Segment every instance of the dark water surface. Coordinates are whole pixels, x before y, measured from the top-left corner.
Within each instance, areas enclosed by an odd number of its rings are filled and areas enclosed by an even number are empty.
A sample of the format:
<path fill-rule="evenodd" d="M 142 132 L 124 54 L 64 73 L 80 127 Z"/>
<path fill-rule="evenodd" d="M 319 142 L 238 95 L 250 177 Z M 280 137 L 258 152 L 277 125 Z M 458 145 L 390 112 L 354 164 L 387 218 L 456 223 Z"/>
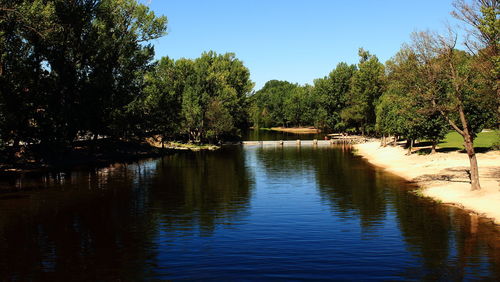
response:
<path fill-rule="evenodd" d="M 124 280 L 128 281 L 165 279 L 260 280 L 331 279 L 356 280 L 423 280 L 500 279 L 500 234 L 496 228 L 456 209 L 429 202 L 409 192 L 413 187 L 401 179 L 371 166 L 343 147 L 243 147 L 235 146 L 214 152 L 184 153 L 127 165 L 115 165 L 98 169 L 84 169 L 50 175 L 32 176 L 2 181 L 3 187 L 31 190 L 0 194 L 0 280 Z"/>

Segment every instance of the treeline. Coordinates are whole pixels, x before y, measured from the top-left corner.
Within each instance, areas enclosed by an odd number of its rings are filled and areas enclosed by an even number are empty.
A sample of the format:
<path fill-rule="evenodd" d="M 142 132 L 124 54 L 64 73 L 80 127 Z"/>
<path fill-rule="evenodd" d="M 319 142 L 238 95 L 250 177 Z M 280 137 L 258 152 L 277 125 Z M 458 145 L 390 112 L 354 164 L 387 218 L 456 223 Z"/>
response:
<path fill-rule="evenodd" d="M 437 43 L 438 38 L 431 39 L 431 33 L 414 33 L 412 45 L 404 45 L 396 55 L 384 64 L 380 63 L 376 56 L 362 49 L 359 50 L 360 62 L 356 65 L 350 65 L 344 62 L 339 63 L 326 77 L 314 80 L 314 85 L 299 85 L 284 81 L 273 80 L 269 81 L 249 99 L 251 104 L 249 114 L 253 126 L 266 128 L 274 126 L 292 127 L 297 126 L 314 126 L 329 132 L 343 132 L 383 136 L 396 136 L 412 140 L 423 139 L 432 141 L 434 146 L 451 128 L 449 121 L 460 124 L 460 117 L 457 108 L 461 104 L 470 122 L 469 127 L 475 135 L 485 127 L 494 127 L 498 121 L 498 98 L 495 94 L 495 80 L 491 74 L 492 69 L 476 69 L 484 66 L 484 58 L 454 49 L 447 49 L 452 55 L 436 53 L 446 51 L 442 47 L 435 46 L 433 58 L 422 58 L 432 50 L 420 50 L 422 44 L 421 40 L 432 40 Z M 460 71 L 454 81 L 448 72 L 455 68 Z M 458 85 L 460 93 L 453 92 Z"/>
<path fill-rule="evenodd" d="M 331 71 L 328 76 L 314 80 L 314 85 L 308 85 L 302 86 L 284 81 L 278 81 L 274 80 L 267 82 L 263 88 L 250 97 L 251 105 L 249 114 L 255 127 L 286 126 L 284 127 L 311 125 L 330 131 L 349 132 L 354 133 L 371 134 L 375 133 L 375 107 L 386 86 L 386 79 L 383 64 L 379 62 L 378 57 L 360 48 L 359 53 L 360 59 L 358 65 L 350 65 L 346 63 L 339 63 L 335 69 Z"/>
<path fill-rule="evenodd" d="M 410 150 L 415 139 L 431 140 L 433 152 L 437 143 L 451 128 L 463 137 L 464 145 L 470 160 L 471 168 L 470 172 L 472 189 L 480 189 L 477 163 L 474 148 L 474 138 L 484 127 L 498 127 L 500 118 L 500 17 L 500 2 L 493 0 L 475 0 L 470 3 L 456 0 L 452 15 L 466 24 L 464 40 L 466 51 L 457 49 L 458 33 L 451 28 L 444 34 L 428 32 L 414 32 L 410 43 L 403 45 L 400 51 L 384 65 L 376 57 L 363 49 L 359 50 L 360 59 L 358 65 L 339 64 L 328 76 L 315 80 L 313 85 L 300 86 L 283 81 L 270 81 L 251 97 L 250 115 L 255 127 L 313 125 L 330 131 L 368 134 L 382 137 L 382 145 L 386 145 L 385 136 L 407 138 Z"/>
<path fill-rule="evenodd" d="M 176 61 L 166 58 L 154 62 L 154 48 L 149 42 L 166 34 L 167 17 L 157 16 L 146 6 L 135 0 L 85 0 L 77 1 L 55 0 L 15 0 L 1 1 L 0 12 L 0 147 L 16 152 L 22 147 L 38 146 L 49 152 L 72 146 L 75 141 L 95 139 L 104 137 L 118 139 L 143 139 L 147 137 L 174 138 L 180 140 L 200 142 L 215 142 L 235 135 L 247 122 L 246 97 L 253 87 L 248 70 L 233 54 L 220 55 L 213 52 L 204 53 L 196 60 L 181 59 Z"/>
<path fill-rule="evenodd" d="M 189 140 L 197 143 L 202 142 L 213 143 L 238 137 L 241 129 L 248 127 L 247 106 L 247 95 L 253 88 L 249 71 L 240 60 L 236 59 L 234 54 L 230 53 L 219 55 L 211 51 L 202 54 L 200 58 L 194 60 L 186 59 L 173 60 L 167 57 L 161 59 L 152 70 L 145 75 L 145 85 L 142 96 L 131 105 L 132 112 L 140 113 L 138 120 L 142 121 L 140 125 L 141 134 L 147 136 L 158 136 L 162 142 L 166 140 Z"/>

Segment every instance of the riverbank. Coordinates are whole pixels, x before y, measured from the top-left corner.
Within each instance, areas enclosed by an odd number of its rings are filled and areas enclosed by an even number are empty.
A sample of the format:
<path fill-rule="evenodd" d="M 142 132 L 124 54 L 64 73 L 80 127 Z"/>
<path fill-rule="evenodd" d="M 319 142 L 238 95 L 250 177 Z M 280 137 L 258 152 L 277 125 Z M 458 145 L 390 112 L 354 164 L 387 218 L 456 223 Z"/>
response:
<path fill-rule="evenodd" d="M 423 196 L 429 197 L 446 204 L 457 206 L 493 220 L 496 224 L 500 224 L 500 168 L 500 151 L 493 151 L 477 154 L 481 184 L 482 188 L 480 191 L 470 191 L 470 185 L 468 177 L 469 160 L 466 154 L 457 151 L 424 155 L 414 153 L 408 156 L 405 149 L 399 146 L 380 147 L 380 142 L 367 142 L 369 143 L 355 145 L 358 154 L 366 159 L 371 163 L 415 183 L 424 189 L 421 190 Z"/>
<path fill-rule="evenodd" d="M 177 151 L 187 151 L 216 150 L 220 148 L 219 146 L 206 144 L 199 145 L 176 142 L 165 142 L 163 148 L 159 142 L 145 141 L 132 141 L 105 139 L 99 139 L 97 140 L 88 140 L 75 142 L 72 146 L 64 148 L 46 148 L 35 145 L 27 149 L 21 149 L 20 152 L 16 152 L 16 158 L 9 161 L 0 162 L 0 175 L 11 174 L 15 174 L 27 172 L 40 172 L 64 169 L 71 169 L 79 166 L 92 165 L 104 165 L 123 162 L 130 162 L 146 158 L 159 157 L 173 153 Z"/>
<path fill-rule="evenodd" d="M 271 130 L 298 134 L 316 134 L 321 132 L 322 131 L 318 129 L 313 127 L 294 127 L 290 128 L 282 127 L 272 127 Z"/>
<path fill-rule="evenodd" d="M 176 150 L 169 148 L 158 148 L 144 142 L 102 139 L 97 140 L 81 141 L 75 142 L 71 147 L 51 148 L 47 148 L 39 146 L 33 146 L 28 149 L 22 149 L 16 153 L 16 158 L 4 163 L 0 163 L 0 175 L 7 175 L 30 172 L 41 172 L 65 169 L 69 169 L 81 166 L 94 165 L 105 165 L 113 163 L 130 162 L 145 158 L 158 157 L 173 153 Z"/>
<path fill-rule="evenodd" d="M 169 141 L 162 144 L 161 142 L 157 141 L 153 138 L 148 138 L 146 141 L 148 144 L 156 148 L 164 149 L 177 150 L 201 151 L 204 150 L 212 151 L 220 149 L 220 146 L 208 144 L 198 144 L 182 143 L 173 141 Z"/>

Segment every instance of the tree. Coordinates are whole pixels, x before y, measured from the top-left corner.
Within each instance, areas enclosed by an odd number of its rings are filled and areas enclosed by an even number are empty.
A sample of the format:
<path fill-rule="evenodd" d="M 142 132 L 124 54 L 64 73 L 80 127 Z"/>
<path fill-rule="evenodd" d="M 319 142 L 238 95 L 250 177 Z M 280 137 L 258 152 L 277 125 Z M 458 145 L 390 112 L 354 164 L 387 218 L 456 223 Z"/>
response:
<path fill-rule="evenodd" d="M 473 67 L 479 76 L 482 87 L 483 95 L 493 97 L 492 101 L 497 107 L 497 111 L 496 124 L 500 119 L 500 37 L 500 2 L 497 0 L 473 0 L 470 4 L 462 0 L 457 0 L 452 4 L 455 8 L 452 15 L 466 24 L 465 30 L 466 32 L 465 44 L 470 53 L 475 57 Z"/>
<path fill-rule="evenodd" d="M 477 79 L 478 73 L 473 70 L 474 57 L 463 51 L 455 50 L 457 36 L 452 32 L 447 36 L 441 36 L 427 32 L 413 33 L 413 48 L 421 65 L 419 69 L 420 83 L 416 85 L 422 98 L 429 102 L 435 110 L 439 112 L 447 121 L 464 139 L 464 144 L 470 163 L 471 190 L 480 190 L 479 175 L 476 156 L 474 148 L 474 139 L 476 135 L 492 117 L 495 104 L 488 103 L 492 98 L 484 93 Z"/>
<path fill-rule="evenodd" d="M 309 84 L 304 86 L 297 86 L 292 89 L 285 97 L 284 106 L 284 112 L 286 120 L 286 125 L 296 126 L 309 125 L 313 124 L 315 119 L 316 113 L 316 106 L 317 102 L 311 87 Z"/>
<path fill-rule="evenodd" d="M 329 75 L 323 78 L 317 79 L 314 82 L 314 91 L 318 101 L 318 113 L 317 124 L 324 128 L 343 131 L 345 128 L 341 118 L 341 111 L 345 108 L 348 95 L 351 89 L 351 81 L 356 69 L 356 65 L 349 65 L 343 62 L 342 62 L 337 65 L 335 69 L 331 71 Z"/>
<path fill-rule="evenodd" d="M 52 30 L 58 28 L 53 19 L 55 11 L 54 3 L 45 3 L 41 1 L 3 1 L 0 7 L 0 127 L 2 143 L 6 145 L 12 145 L 12 157 L 21 142 L 28 143 L 36 141 L 38 125 L 34 119 L 45 114 L 39 107 L 39 97 L 44 95 L 47 87 L 51 86 L 47 79 L 47 72 L 43 67 L 43 57 L 38 47 L 41 41 L 48 39 Z"/>
<path fill-rule="evenodd" d="M 185 81 L 185 78 L 180 70 L 181 61 L 175 61 L 167 57 L 163 57 L 152 70 L 145 75 L 145 85 L 142 99 L 136 100 L 131 108 L 135 116 L 139 116 L 140 119 L 144 121 L 139 128 L 143 135 L 159 137 L 163 146 L 165 140 L 173 140 L 179 132 L 181 112 L 183 87 L 179 87 L 180 82 Z"/>
<path fill-rule="evenodd" d="M 379 62 L 377 57 L 364 50 L 361 48 L 358 53 L 360 57 L 360 61 L 358 65 L 358 71 L 354 74 L 352 78 L 350 95 L 349 95 L 346 108 L 342 111 L 341 115 L 344 122 L 360 131 L 363 135 L 374 131 L 375 123 L 375 106 L 379 97 L 381 96 L 384 90 L 384 66 Z"/>
<path fill-rule="evenodd" d="M 202 137 L 204 137 L 204 131 L 205 127 L 204 120 L 204 106 L 202 103 L 202 96 L 207 93 L 200 94 L 197 90 L 191 87 L 187 87 L 183 93 L 182 100 L 182 126 L 183 130 L 189 134 L 189 140 L 197 143 L 201 142 Z"/>
<path fill-rule="evenodd" d="M 33 143 L 42 145 L 51 151 L 69 145 L 79 137 L 103 135 L 118 137 L 132 136 L 140 120 L 130 118 L 129 111 L 131 103 L 139 97 L 143 88 L 144 73 L 151 67 L 154 51 L 148 41 L 164 35 L 167 21 L 165 17 L 158 17 L 145 6 L 134 0 L 87 0 L 77 1 L 47 0 L 19 1 L 4 1 L 0 7 L 0 42 L 1 46 L 0 63 L 0 91 L 2 112 L 6 118 L 1 130 L 9 133 L 1 136 L 5 141 L 17 144 L 21 141 L 26 144 Z"/>
<path fill-rule="evenodd" d="M 286 108 L 285 104 L 294 89 L 299 86 L 286 81 L 271 80 L 265 83 L 265 86 L 250 97 L 252 113 L 250 114 L 253 118 L 254 126 L 259 127 L 263 125 L 267 127 L 272 126 L 287 126 L 288 122 L 286 115 Z"/>
<path fill-rule="evenodd" d="M 437 142 L 444 137 L 447 130 L 446 122 L 440 115 L 438 111 L 421 99 L 419 89 L 414 87 L 419 84 L 419 78 L 418 71 L 419 65 L 416 54 L 407 46 L 403 46 L 403 48 L 392 58 L 386 63 L 387 77 L 387 89 L 380 99 L 380 102 L 377 106 L 377 130 L 384 135 L 388 134 L 402 136 L 408 138 L 408 153 L 411 153 L 412 145 L 415 139 L 421 139 L 431 140 L 432 144 L 432 153 L 434 153 Z"/>
<path fill-rule="evenodd" d="M 190 141 L 198 143 L 203 141 L 216 142 L 229 138 L 233 138 L 239 134 L 239 130 L 246 126 L 247 118 L 247 95 L 253 89 L 253 84 L 249 78 L 249 71 L 233 53 L 228 53 L 221 55 L 211 51 L 202 54 L 200 58 L 193 60 L 181 59 L 175 63 L 177 77 L 164 77 L 160 79 L 174 79 L 178 85 L 174 87 L 174 91 L 181 101 L 180 122 L 181 127 L 180 131 L 188 135 Z"/>

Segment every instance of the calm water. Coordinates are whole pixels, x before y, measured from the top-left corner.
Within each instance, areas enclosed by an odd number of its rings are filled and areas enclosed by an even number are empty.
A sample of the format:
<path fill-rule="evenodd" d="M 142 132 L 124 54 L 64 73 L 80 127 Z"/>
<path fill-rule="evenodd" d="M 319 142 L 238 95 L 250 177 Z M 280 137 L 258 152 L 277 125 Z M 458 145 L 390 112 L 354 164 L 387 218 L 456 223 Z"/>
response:
<path fill-rule="evenodd" d="M 17 193 L 0 193 L 0 280 L 124 280 L 128 281 L 165 279 L 240 280 L 342 279 L 347 280 L 423 280 L 500 279 L 500 234 L 496 228 L 456 209 L 431 203 L 409 193 L 412 187 L 399 178 L 372 167 L 343 147 L 242 147 L 234 146 L 216 152 L 184 153 L 127 165 L 115 165 L 99 169 L 83 169 L 70 172 L 3 180 L 2 189 L 22 189 Z"/>

